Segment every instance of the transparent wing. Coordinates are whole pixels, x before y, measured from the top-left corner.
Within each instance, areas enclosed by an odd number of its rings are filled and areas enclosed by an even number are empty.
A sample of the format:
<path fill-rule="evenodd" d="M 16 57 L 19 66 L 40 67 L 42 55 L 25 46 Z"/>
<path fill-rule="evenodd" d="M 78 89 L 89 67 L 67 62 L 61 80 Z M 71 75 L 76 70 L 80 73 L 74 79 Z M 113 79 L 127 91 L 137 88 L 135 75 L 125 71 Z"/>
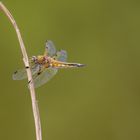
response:
<path fill-rule="evenodd" d="M 24 69 L 20 69 L 14 72 L 12 76 L 13 80 L 22 80 L 28 77 L 27 76 L 27 75 L 25 67 Z M 32 70 L 32 75 L 33 75 L 39 71 L 39 65 L 34 65 L 33 67 L 32 65 L 31 72 Z"/>
<path fill-rule="evenodd" d="M 35 88 L 39 87 L 47 82 L 56 74 L 58 70 L 54 68 L 48 68 L 44 70 L 40 75 L 35 75 L 34 78 L 35 76 L 34 81 Z"/>
<path fill-rule="evenodd" d="M 45 47 L 46 49 L 46 54 L 49 56 L 54 56 L 56 53 L 56 49 L 54 43 L 50 40 L 49 39 L 46 43 Z"/>
<path fill-rule="evenodd" d="M 56 54 L 55 59 L 59 61 L 66 62 L 67 60 L 67 52 L 64 50 L 60 50 L 62 51 L 58 51 Z"/>

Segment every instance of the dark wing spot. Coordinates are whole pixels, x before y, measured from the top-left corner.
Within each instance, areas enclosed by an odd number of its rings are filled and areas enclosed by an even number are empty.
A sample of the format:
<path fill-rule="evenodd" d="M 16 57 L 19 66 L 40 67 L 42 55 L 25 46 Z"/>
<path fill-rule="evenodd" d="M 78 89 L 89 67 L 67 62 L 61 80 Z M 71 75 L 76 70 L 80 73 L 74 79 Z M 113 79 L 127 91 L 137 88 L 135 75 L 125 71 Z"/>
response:
<path fill-rule="evenodd" d="M 28 66 L 24 67 L 27 69 L 30 67 Z"/>
<path fill-rule="evenodd" d="M 40 75 L 41 73 L 42 72 L 38 72 L 37 75 Z"/>
<path fill-rule="evenodd" d="M 15 74 L 19 71 L 15 71 L 14 74 Z"/>

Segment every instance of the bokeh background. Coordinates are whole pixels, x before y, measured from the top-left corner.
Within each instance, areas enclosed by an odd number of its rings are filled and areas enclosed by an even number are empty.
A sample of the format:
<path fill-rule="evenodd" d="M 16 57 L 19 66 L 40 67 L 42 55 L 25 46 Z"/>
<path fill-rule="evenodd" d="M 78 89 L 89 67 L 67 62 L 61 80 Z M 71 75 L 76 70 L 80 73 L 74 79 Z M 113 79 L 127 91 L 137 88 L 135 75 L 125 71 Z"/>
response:
<path fill-rule="evenodd" d="M 67 50 L 68 54 L 68 60 L 71 62 L 79 62 L 87 65 L 85 68 L 77 69 L 60 70 L 58 74 L 49 82 L 45 85 L 37 89 L 36 93 L 39 104 L 42 126 L 43 136 L 43 140 L 140 140 L 140 50 L 140 2 L 136 0 L 131 1 L 121 0 L 114 1 L 110 0 L 58 0 L 26 0 L 22 1 L 18 0 L 3 0 L 3 2 L 13 14 L 21 31 L 29 56 L 41 54 L 44 52 L 44 44 L 47 39 L 53 40 L 57 48 Z M 12 81 L 12 73 L 18 68 L 23 67 L 22 57 L 15 31 L 5 15 L 0 12 L 0 140 L 35 140 L 34 122 L 33 117 L 30 96 L 27 86 L 27 80 L 21 81 Z"/>

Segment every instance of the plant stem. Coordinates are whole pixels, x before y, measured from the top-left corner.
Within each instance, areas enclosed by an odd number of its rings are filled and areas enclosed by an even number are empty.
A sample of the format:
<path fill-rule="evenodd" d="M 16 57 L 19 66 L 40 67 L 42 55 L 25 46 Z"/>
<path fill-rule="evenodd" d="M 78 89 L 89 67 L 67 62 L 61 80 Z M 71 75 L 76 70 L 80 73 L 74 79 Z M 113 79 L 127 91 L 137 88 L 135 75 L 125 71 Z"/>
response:
<path fill-rule="evenodd" d="M 31 71 L 28 58 L 25 46 L 24 47 L 24 43 L 20 33 L 20 31 L 17 25 L 15 20 L 14 19 L 12 15 L 9 11 L 4 5 L 1 1 L 0 4 L 0 11 L 1 9 L 8 18 L 12 24 L 16 32 L 19 42 L 23 57 L 23 61 L 25 66 L 27 69 L 26 68 L 28 79 L 28 81 L 32 81 L 29 84 L 30 96 L 31 94 L 32 107 L 34 118 L 35 124 L 36 136 L 36 140 L 42 140 L 42 135 L 41 126 L 40 117 L 38 105 L 35 94 L 35 90 L 33 80 Z"/>

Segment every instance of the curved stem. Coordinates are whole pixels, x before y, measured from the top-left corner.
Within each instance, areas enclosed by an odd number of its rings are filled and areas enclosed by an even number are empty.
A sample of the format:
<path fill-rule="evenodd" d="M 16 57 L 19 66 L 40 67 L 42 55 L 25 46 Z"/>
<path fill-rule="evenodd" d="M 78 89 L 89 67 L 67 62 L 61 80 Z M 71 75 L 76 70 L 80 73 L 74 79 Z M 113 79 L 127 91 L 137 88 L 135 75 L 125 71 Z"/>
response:
<path fill-rule="evenodd" d="M 19 42 L 23 57 L 23 61 L 25 66 L 27 69 L 26 68 L 28 79 L 28 81 L 33 81 L 29 83 L 29 88 L 31 96 L 32 106 L 33 113 L 34 117 L 35 124 L 36 134 L 36 140 L 42 140 L 42 136 L 41 127 L 40 117 L 38 105 L 35 94 L 35 90 L 33 80 L 31 71 L 28 58 L 25 46 L 23 40 L 21 36 L 20 31 L 17 25 L 15 20 L 14 19 L 12 15 L 9 11 L 4 5 L 1 1 L 0 4 L 0 11 L 1 9 L 8 18 L 12 24 L 16 32 Z"/>

